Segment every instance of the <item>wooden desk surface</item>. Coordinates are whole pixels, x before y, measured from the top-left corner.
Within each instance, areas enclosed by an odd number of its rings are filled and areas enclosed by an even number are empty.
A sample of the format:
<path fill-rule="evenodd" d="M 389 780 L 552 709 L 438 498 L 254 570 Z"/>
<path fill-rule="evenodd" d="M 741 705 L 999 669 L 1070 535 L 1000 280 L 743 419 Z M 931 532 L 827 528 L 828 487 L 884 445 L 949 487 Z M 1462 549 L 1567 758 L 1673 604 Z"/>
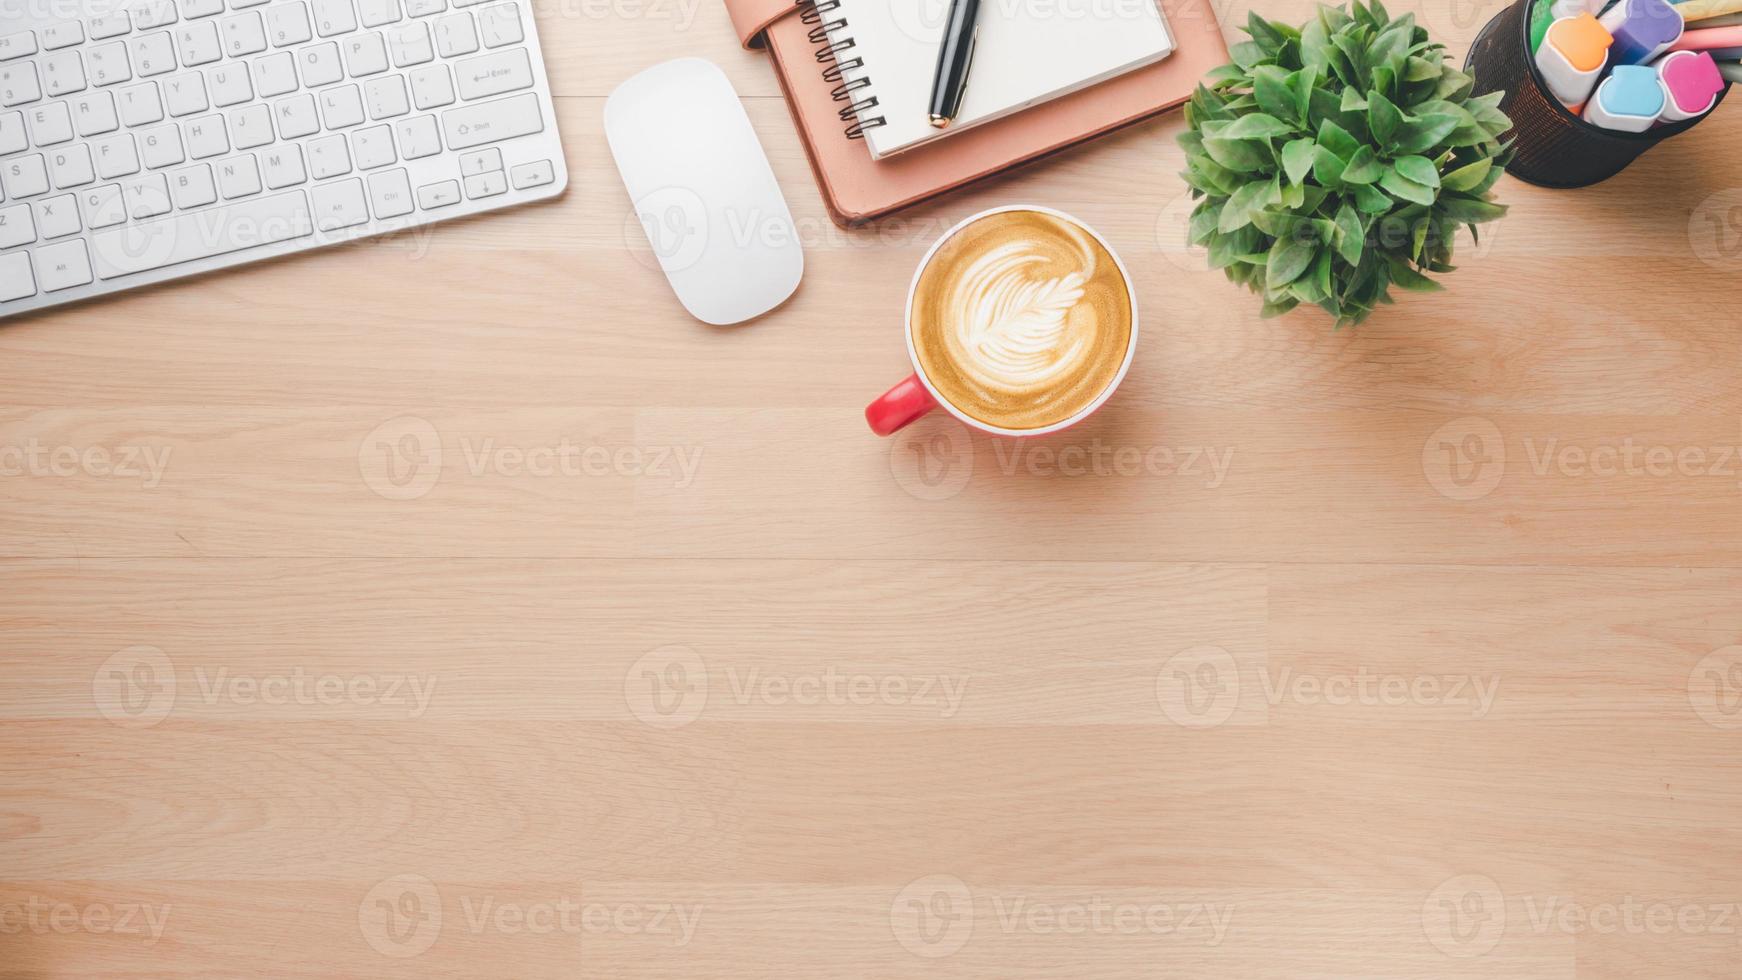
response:
<path fill-rule="evenodd" d="M 0 327 L 0 575 L 0 977 L 181 977 L 1739 977 L 1742 969 L 1742 330 L 1742 109 L 1658 150 L 1603 189 L 1561 194 L 1503 182 L 1513 214 L 1461 258 L 1446 295 L 1406 298 L 1356 331 L 1305 313 L 1261 323 L 1255 301 L 1178 247 L 1188 206 L 1170 117 L 861 232 L 829 224 L 763 56 L 740 51 L 712 0 L 540 3 L 574 184 L 564 201 L 113 299 Z M 865 431 L 861 405 L 906 371 L 898 317 L 910 269 L 938 231 L 974 210 L 1029 201 L 1073 211 L 1108 235 L 1135 272 L 1146 323 L 1126 387 L 1093 423 L 1032 445 L 996 444 L 935 419 L 890 442 Z M 719 60 L 744 96 L 806 239 L 808 275 L 794 300 L 761 323 L 715 330 L 685 318 L 652 265 L 600 135 L 601 97 L 637 66 L 682 53 Z M 1498 3 L 1419 10 L 1459 51 Z M 1265 13 L 1300 19 L 1305 2 L 1273 0 Z"/>

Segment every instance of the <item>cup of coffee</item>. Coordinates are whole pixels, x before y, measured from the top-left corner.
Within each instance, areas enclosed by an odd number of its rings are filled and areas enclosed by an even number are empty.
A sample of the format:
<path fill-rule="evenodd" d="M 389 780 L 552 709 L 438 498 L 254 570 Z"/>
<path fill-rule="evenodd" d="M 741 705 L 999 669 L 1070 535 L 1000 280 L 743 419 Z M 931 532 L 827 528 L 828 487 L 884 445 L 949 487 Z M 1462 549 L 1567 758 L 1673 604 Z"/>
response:
<path fill-rule="evenodd" d="M 906 339 L 914 373 L 873 402 L 864 413 L 874 432 L 887 436 L 940 407 L 970 426 L 998 436 L 1037 436 L 1060 430 L 1089 416 L 1111 396 L 1126 374 L 1134 353 L 1138 330 L 1137 305 L 1128 272 L 1108 244 L 1085 225 L 1067 214 L 1037 206 L 1010 206 L 975 214 L 953 227 L 924 255 L 909 290 L 906 305 Z"/>

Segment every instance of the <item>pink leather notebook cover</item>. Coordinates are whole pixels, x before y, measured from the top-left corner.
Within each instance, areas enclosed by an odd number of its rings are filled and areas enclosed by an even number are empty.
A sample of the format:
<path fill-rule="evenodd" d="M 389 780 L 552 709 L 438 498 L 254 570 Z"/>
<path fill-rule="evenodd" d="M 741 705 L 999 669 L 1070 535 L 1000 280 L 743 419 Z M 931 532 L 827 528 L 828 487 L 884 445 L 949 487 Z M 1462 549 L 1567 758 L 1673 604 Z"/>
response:
<path fill-rule="evenodd" d="M 768 50 L 831 217 L 844 227 L 864 223 L 1001 171 L 1178 106 L 1187 99 L 1204 73 L 1228 60 L 1227 48 L 1209 0 L 1160 0 L 1177 48 L 1161 62 L 1007 117 L 882 160 L 873 160 L 863 141 L 846 138 L 847 125 L 838 114 L 844 105 L 833 98 L 812 32 L 793 0 L 724 0 L 743 45 Z"/>

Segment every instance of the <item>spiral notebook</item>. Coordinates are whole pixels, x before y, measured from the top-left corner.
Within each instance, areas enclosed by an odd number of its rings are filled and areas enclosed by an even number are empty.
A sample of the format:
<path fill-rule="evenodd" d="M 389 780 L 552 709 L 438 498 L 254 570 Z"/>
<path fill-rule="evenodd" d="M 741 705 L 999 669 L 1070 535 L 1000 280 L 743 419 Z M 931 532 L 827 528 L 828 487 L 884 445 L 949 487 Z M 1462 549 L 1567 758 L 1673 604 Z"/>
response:
<path fill-rule="evenodd" d="M 850 94 L 852 108 L 873 158 L 880 158 L 947 137 L 1162 60 L 1175 48 L 1162 10 L 1149 0 L 1103 0 L 1093 3 L 983 1 L 979 6 L 976 45 L 961 111 L 951 126 L 940 130 L 929 123 L 930 96 L 949 3 L 945 0 L 825 0 L 816 4 L 830 48 L 837 53 L 842 94 Z"/>
<path fill-rule="evenodd" d="M 880 159 L 871 157 L 853 101 L 860 92 L 843 92 L 845 68 L 858 60 L 878 82 L 872 62 L 829 38 L 823 24 L 840 19 L 840 0 L 723 0 L 742 46 L 767 53 L 828 213 L 837 224 L 850 227 L 866 223 L 1166 111 L 1186 100 L 1203 74 L 1228 60 L 1228 51 L 1211 0 L 1156 0 L 1175 47 L 1168 57 L 1032 107 Z M 1010 0 L 981 0 L 984 11 Z M 921 71 L 929 91 L 932 66 Z"/>

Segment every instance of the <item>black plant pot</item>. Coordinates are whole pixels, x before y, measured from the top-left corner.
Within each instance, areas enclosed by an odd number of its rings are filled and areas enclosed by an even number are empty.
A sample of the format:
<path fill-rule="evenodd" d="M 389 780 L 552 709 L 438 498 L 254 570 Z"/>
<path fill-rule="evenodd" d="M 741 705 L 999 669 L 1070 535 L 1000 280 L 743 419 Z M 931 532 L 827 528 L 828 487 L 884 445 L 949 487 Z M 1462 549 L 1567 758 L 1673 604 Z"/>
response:
<path fill-rule="evenodd" d="M 1657 127 L 1643 133 L 1623 133 L 1596 127 L 1573 114 L 1550 93 L 1531 53 L 1529 13 L 1533 0 L 1517 0 L 1487 24 L 1473 43 L 1465 67 L 1475 78 L 1475 95 L 1505 90 L 1500 106 L 1514 122 L 1514 129 L 1505 136 L 1516 140 L 1517 153 L 1506 172 L 1530 183 L 1551 188 L 1574 188 L 1592 185 L 1613 177 L 1658 143 L 1687 131 L 1709 116 Z M 1729 93 L 1727 85 L 1719 100 Z"/>

